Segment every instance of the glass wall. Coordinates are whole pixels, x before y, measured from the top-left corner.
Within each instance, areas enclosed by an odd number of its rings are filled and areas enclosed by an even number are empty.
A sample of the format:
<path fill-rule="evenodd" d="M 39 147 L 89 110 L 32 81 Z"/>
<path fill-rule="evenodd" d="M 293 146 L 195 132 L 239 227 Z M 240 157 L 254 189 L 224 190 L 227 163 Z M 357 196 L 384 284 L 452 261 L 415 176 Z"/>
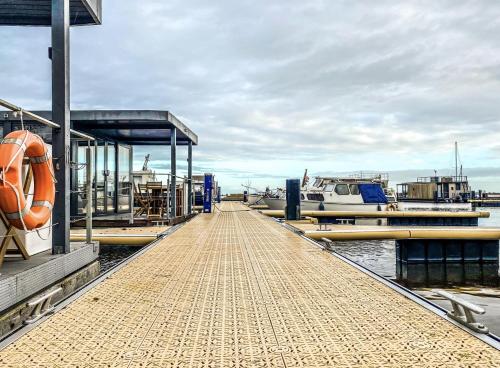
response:
<path fill-rule="evenodd" d="M 93 169 L 94 173 L 92 185 L 93 191 L 93 212 L 97 215 L 110 215 L 117 212 L 129 212 L 132 194 L 131 177 L 131 156 L 132 148 L 129 146 L 124 146 L 102 141 L 96 141 L 97 149 L 93 146 L 91 147 L 93 158 Z M 87 198 L 86 193 L 87 188 L 86 179 L 87 167 L 84 165 L 78 165 L 75 176 L 76 182 L 74 189 L 77 193 L 73 200 L 77 200 L 77 215 L 85 215 L 86 211 Z M 76 148 L 76 162 L 81 164 L 85 163 L 86 155 L 86 144 L 82 144 Z"/>
<path fill-rule="evenodd" d="M 107 188 L 106 197 L 106 212 L 111 213 L 115 211 L 115 189 L 116 191 L 115 183 L 116 167 L 115 162 L 116 156 L 115 158 L 115 153 L 116 145 L 111 143 L 107 143 L 107 169 L 106 184 Z"/>
<path fill-rule="evenodd" d="M 131 158 L 131 148 L 129 147 L 118 145 L 118 194 L 117 198 L 118 202 L 118 212 L 123 212 L 130 211 L 130 198 L 132 194 L 131 192 L 132 188 L 130 176 Z"/>
<path fill-rule="evenodd" d="M 96 165 L 96 176 L 95 185 L 96 213 L 105 213 L 105 183 L 106 176 L 105 153 L 105 143 L 99 140 L 95 159 Z"/>

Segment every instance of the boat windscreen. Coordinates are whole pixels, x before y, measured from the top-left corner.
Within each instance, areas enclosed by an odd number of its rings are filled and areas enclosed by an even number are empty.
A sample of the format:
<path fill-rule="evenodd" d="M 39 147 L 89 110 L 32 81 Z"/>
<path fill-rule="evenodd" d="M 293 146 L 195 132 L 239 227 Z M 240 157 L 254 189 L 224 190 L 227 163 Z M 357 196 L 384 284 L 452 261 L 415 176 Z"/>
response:
<path fill-rule="evenodd" d="M 387 203 L 388 201 L 380 185 L 381 184 L 358 184 L 358 187 L 363 199 L 364 203 Z"/>

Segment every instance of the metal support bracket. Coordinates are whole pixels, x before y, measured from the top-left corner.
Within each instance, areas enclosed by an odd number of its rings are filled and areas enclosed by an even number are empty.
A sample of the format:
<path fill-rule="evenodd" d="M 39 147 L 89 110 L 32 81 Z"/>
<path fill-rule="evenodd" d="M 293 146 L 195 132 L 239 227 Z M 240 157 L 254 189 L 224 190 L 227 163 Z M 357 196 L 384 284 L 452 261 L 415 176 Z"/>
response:
<path fill-rule="evenodd" d="M 327 226 L 332 224 L 324 223 L 320 223 L 318 224 L 319 226 L 319 231 L 329 231 L 332 229 L 328 228 L 329 227 Z"/>
<path fill-rule="evenodd" d="M 350 219 L 337 219 L 338 223 L 342 225 L 349 225 L 350 223 Z"/>
<path fill-rule="evenodd" d="M 485 313 L 484 309 L 474 304 L 464 300 L 450 293 L 446 292 L 442 290 L 433 290 L 436 294 L 450 301 L 452 305 L 453 310 L 447 312 L 447 316 L 456 321 L 478 333 L 488 333 L 489 329 L 483 324 L 476 321 L 474 317 L 473 313 L 481 315 Z"/>
<path fill-rule="evenodd" d="M 61 286 L 59 288 L 55 289 L 41 297 L 31 302 L 27 303 L 28 307 L 34 307 L 31 313 L 31 317 L 23 322 L 26 324 L 30 324 L 34 323 L 54 310 L 54 306 L 50 304 L 53 296 L 62 290 Z"/>

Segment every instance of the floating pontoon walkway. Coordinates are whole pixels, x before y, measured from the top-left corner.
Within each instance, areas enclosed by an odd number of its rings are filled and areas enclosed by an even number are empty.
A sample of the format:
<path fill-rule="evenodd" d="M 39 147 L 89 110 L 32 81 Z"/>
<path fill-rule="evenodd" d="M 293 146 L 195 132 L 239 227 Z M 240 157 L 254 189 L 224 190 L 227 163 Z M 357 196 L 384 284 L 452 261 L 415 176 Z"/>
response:
<path fill-rule="evenodd" d="M 342 260 L 324 251 L 263 215 L 234 203 L 221 204 L 222 211 L 212 215 L 200 215 L 132 261 L 94 288 L 0 352 L 0 367 L 42 366 L 48 367 L 350 367 L 500 367 L 500 352 L 492 347 Z"/>
<path fill-rule="evenodd" d="M 307 237 L 316 240 L 328 239 L 341 241 L 360 240 L 381 240 L 418 239 L 444 239 L 467 240 L 500 240 L 500 228 L 468 227 L 433 227 L 391 226 L 373 226 L 351 225 L 337 225 L 315 224 L 292 221 L 287 223 L 292 226 Z"/>

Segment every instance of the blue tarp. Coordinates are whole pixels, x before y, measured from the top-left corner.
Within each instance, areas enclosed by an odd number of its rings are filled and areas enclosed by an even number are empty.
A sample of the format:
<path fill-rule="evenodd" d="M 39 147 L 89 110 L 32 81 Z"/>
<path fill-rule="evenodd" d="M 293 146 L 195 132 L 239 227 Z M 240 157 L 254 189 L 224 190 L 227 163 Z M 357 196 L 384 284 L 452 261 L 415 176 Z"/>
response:
<path fill-rule="evenodd" d="M 364 203 L 388 203 L 387 198 L 384 193 L 380 185 L 381 184 L 358 184 L 359 190 L 362 196 Z"/>

